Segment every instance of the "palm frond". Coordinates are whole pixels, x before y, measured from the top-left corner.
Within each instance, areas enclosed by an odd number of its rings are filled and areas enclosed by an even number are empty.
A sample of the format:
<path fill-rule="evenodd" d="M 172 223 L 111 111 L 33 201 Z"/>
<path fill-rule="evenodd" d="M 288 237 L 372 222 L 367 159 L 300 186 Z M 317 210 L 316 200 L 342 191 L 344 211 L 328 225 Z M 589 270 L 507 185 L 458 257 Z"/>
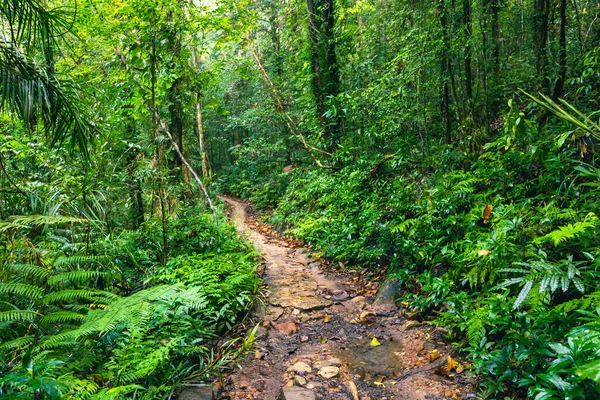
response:
<path fill-rule="evenodd" d="M 23 54 L 14 43 L 0 42 L 0 110 L 13 111 L 18 115 L 27 127 L 32 127 L 40 117 L 44 123 L 45 130 L 52 135 L 53 143 L 63 144 L 68 138 L 73 150 L 77 148 L 87 158 L 89 144 L 94 142 L 96 130 L 83 109 L 80 108 L 81 100 L 77 98 L 77 91 L 73 84 L 59 81 L 54 77 L 50 75 L 40 66 Z"/>

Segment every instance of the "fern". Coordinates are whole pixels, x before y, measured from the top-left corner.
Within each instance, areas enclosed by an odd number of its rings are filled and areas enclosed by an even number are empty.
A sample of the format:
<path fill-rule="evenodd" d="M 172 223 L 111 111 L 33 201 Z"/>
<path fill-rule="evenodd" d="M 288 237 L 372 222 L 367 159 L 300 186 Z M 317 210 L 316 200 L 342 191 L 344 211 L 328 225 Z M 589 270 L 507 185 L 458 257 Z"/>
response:
<path fill-rule="evenodd" d="M 103 400 L 115 400 L 130 397 L 132 398 L 134 396 L 124 396 L 136 391 L 142 391 L 146 389 L 144 387 L 136 384 L 131 384 L 127 385 L 110 388 L 106 388 L 100 391 L 92 397 L 92 399 Z"/>
<path fill-rule="evenodd" d="M 55 286 L 61 284 L 71 283 L 76 284 L 80 284 L 96 280 L 101 277 L 105 277 L 109 275 L 108 273 L 94 270 L 76 270 L 57 274 L 48 279 L 48 284 L 51 286 Z"/>
<path fill-rule="evenodd" d="M 40 298 L 44 294 L 44 289 L 38 286 L 31 285 L 27 284 L 17 283 L 0 283 L 0 294 L 12 294 L 16 295 L 25 296 L 34 299 Z"/>
<path fill-rule="evenodd" d="M 25 335 L 9 341 L 4 342 L 0 346 L 0 352 L 11 351 L 15 349 L 22 349 L 30 345 L 34 341 L 34 337 L 29 335 Z"/>
<path fill-rule="evenodd" d="M 39 320 L 39 324 L 52 324 L 61 323 L 76 322 L 80 322 L 85 319 L 85 315 L 74 312 L 66 311 L 59 311 L 46 315 Z"/>
<path fill-rule="evenodd" d="M 554 245 L 557 246 L 586 232 L 587 229 L 595 227 L 596 223 L 598 219 L 595 214 L 589 212 L 584 221 L 577 222 L 574 224 L 570 224 L 560 227 L 544 236 L 538 238 L 533 241 L 536 243 L 544 243 L 549 241 L 553 241 Z"/>
<path fill-rule="evenodd" d="M 13 229 L 27 228 L 31 226 L 48 225 L 57 225 L 69 223 L 88 223 L 89 220 L 75 217 L 65 216 L 32 215 L 30 216 L 13 216 L 7 221 L 0 221 L 0 233 Z"/>
<path fill-rule="evenodd" d="M 554 310 L 568 313 L 575 310 L 595 310 L 600 302 L 600 291 L 596 291 L 577 299 L 573 299 L 558 305 L 554 309 Z"/>
<path fill-rule="evenodd" d="M 22 321 L 31 320 L 35 318 L 39 314 L 34 311 L 28 310 L 12 310 L 10 311 L 6 311 L 0 312 L 0 322 L 5 321 Z"/>
<path fill-rule="evenodd" d="M 43 299 L 44 304 L 51 304 L 61 302 L 70 302 L 78 300 L 88 300 L 92 301 L 98 299 L 112 300 L 118 296 L 113 293 L 106 291 L 87 289 L 71 289 L 57 292 L 49 293 Z"/>
<path fill-rule="evenodd" d="M 3 265 L 3 269 L 8 270 L 15 272 L 20 275 L 24 275 L 31 276 L 35 278 L 40 279 L 46 278 L 50 274 L 47 268 L 31 264 L 10 263 Z"/>
<path fill-rule="evenodd" d="M 93 255 L 89 256 L 78 256 L 60 257 L 55 260 L 53 264 L 56 267 L 58 267 L 66 265 L 70 266 L 77 265 L 82 265 L 94 263 L 100 263 L 107 260 L 109 256 L 103 255 Z"/>

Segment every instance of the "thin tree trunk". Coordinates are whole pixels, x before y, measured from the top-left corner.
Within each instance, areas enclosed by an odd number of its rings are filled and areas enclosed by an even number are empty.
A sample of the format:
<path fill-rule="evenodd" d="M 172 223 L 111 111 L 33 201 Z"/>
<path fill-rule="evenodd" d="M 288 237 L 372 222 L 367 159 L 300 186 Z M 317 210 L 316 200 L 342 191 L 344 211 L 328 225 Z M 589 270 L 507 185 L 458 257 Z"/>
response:
<path fill-rule="evenodd" d="M 445 137 L 445 141 L 448 145 L 452 142 L 451 137 L 450 97 L 449 90 L 449 50 L 448 35 L 447 12 L 445 2 L 445 0 L 440 0 L 439 4 L 440 22 L 442 38 L 442 47 L 440 55 L 440 68 L 442 83 L 442 99 L 441 110 L 444 123 Z"/>
<path fill-rule="evenodd" d="M 547 64 L 546 49 L 548 30 L 549 8 L 549 0 L 534 0 L 533 31 L 533 44 L 535 57 L 536 75 L 537 73 L 538 85 L 543 89 L 548 89 Z"/>
<path fill-rule="evenodd" d="M 463 13 L 464 35 L 465 44 L 464 61 L 465 87 L 466 109 L 468 114 L 472 113 L 473 88 L 472 79 L 472 30 L 471 7 L 471 0 L 463 0 Z"/>
<path fill-rule="evenodd" d="M 210 165 L 208 159 L 208 155 L 205 148 L 205 141 L 203 127 L 202 111 L 200 98 L 200 94 L 197 94 L 196 104 L 197 122 L 198 136 L 199 144 L 201 155 L 201 160 L 202 174 L 204 178 L 209 178 L 212 174 L 211 175 Z"/>
<path fill-rule="evenodd" d="M 179 148 L 183 150 L 183 109 L 180 97 L 180 86 L 182 79 L 180 78 L 176 78 L 171 85 L 168 91 L 169 104 L 170 124 L 169 128 L 173 135 L 174 139 L 178 143 Z M 173 164 L 175 168 L 179 168 L 183 165 L 176 155 L 173 159 Z M 182 174 L 185 178 L 185 174 Z"/>
<path fill-rule="evenodd" d="M 152 118 L 153 133 L 156 145 L 157 169 L 159 171 L 158 192 L 159 202 L 161 210 L 161 220 L 162 230 L 163 248 L 162 261 L 165 265 L 168 260 L 168 238 L 166 218 L 166 213 L 163 194 L 164 194 L 164 183 L 161 169 L 162 159 L 162 149 L 160 144 L 156 140 L 159 134 L 158 125 L 158 120 L 154 114 Z M 157 75 L 157 65 L 155 39 L 152 41 L 151 60 L 151 107 L 156 110 L 156 97 Z"/>
<path fill-rule="evenodd" d="M 156 108 L 153 111 L 154 119 L 160 123 L 160 126 L 170 141 L 176 153 L 185 167 L 186 167 L 196 181 L 204 195 L 209 207 L 213 213 L 213 217 L 215 224 L 218 224 L 218 219 L 217 210 L 212 201 L 204 184 L 195 171 L 183 155 L 168 128 L 166 124 L 160 117 Z"/>

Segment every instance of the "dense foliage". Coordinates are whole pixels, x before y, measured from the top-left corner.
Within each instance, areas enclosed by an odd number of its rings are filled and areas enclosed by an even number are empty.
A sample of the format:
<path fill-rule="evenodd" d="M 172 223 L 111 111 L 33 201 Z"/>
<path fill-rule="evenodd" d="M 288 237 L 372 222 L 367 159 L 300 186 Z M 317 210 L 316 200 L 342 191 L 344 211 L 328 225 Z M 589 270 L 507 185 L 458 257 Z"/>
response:
<path fill-rule="evenodd" d="M 402 298 L 412 311 L 447 328 L 480 379 L 481 394 L 489 397 L 594 399 L 600 395 L 600 343 L 598 293 L 600 223 L 597 216 L 600 174 L 596 156 L 600 131 L 597 118 L 599 33 L 596 3 L 540 0 L 524 1 L 342 1 L 324 0 L 295 3 L 258 2 L 260 19 L 253 42 L 245 48 L 258 71 L 234 83 L 224 100 L 229 109 L 231 161 L 215 156 L 221 189 L 251 200 L 263 209 L 278 228 L 305 240 L 327 256 L 353 266 L 399 278 L 404 285 Z M 207 122 L 207 135 L 222 136 L 216 121 Z M 245 73 L 246 63 L 239 63 L 240 73 Z"/>
<path fill-rule="evenodd" d="M 258 287 L 256 252 L 226 222 L 222 209 L 205 204 L 202 180 L 191 181 L 195 167 L 186 168 L 187 157 L 200 155 L 197 116 L 201 116 L 201 88 L 209 73 L 200 73 L 201 61 L 208 58 L 208 47 L 219 45 L 221 24 L 228 27 L 227 16 L 212 19 L 210 10 L 180 1 L 150 2 L 42 2 L 35 0 L 11 0 L 0 3 L 0 22 L 3 34 L 0 53 L 0 397 L 24 399 L 79 399 L 169 398 L 186 384 L 198 384 L 227 364 L 252 340 L 227 339 L 227 332 L 248 313 Z"/>
<path fill-rule="evenodd" d="M 346 265 L 396 277 L 403 282 L 403 301 L 419 316 L 446 327 L 480 379 L 482 394 L 489 397 L 594 399 L 600 395 L 599 237 L 598 202 L 600 171 L 597 159 L 600 34 L 597 3 L 585 0 L 386 1 L 382 0 L 230 1 L 63 1 L 11 0 L 0 3 L 0 20 L 5 36 L 0 47 L 0 276 L 1 394 L 24 398 L 168 396 L 183 380 L 196 379 L 218 364 L 217 338 L 246 311 L 256 287 L 253 252 L 238 240 L 206 193 L 218 189 L 252 200 L 278 226 Z"/>

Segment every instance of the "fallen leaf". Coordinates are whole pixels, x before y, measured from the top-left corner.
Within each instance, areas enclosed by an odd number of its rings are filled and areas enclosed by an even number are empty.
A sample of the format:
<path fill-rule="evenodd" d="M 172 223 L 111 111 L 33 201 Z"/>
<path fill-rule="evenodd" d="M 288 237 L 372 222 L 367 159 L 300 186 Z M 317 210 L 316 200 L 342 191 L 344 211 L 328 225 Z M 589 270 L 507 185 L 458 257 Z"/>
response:
<path fill-rule="evenodd" d="M 432 362 L 441 357 L 439 350 L 435 349 L 430 352 L 429 357 L 430 362 Z"/>
<path fill-rule="evenodd" d="M 330 320 L 330 318 L 328 314 L 325 314 L 324 319 L 323 317 L 323 322 L 326 323 L 328 323 Z"/>
<path fill-rule="evenodd" d="M 376 337 L 373 337 L 373 338 L 370 343 L 370 346 L 376 347 L 381 345 L 381 344 Z"/>
<path fill-rule="evenodd" d="M 353 398 L 353 400 L 360 400 L 357 387 L 355 383 L 351 380 L 347 380 L 345 383 L 346 386 L 351 393 Z"/>
<path fill-rule="evenodd" d="M 448 371 L 452 371 L 454 368 L 455 370 L 458 365 L 458 364 L 451 356 L 447 356 L 447 361 L 446 368 Z"/>
<path fill-rule="evenodd" d="M 256 350 L 255 353 L 254 357 L 257 359 L 262 359 L 263 357 L 262 353 L 258 350 Z"/>
<path fill-rule="evenodd" d="M 323 344 L 327 342 L 327 338 L 326 338 L 322 336 L 319 338 L 320 344 Z"/>
<path fill-rule="evenodd" d="M 480 250 L 478 252 L 479 257 L 480 256 L 488 256 L 486 255 L 490 254 L 490 250 L 484 249 Z"/>

